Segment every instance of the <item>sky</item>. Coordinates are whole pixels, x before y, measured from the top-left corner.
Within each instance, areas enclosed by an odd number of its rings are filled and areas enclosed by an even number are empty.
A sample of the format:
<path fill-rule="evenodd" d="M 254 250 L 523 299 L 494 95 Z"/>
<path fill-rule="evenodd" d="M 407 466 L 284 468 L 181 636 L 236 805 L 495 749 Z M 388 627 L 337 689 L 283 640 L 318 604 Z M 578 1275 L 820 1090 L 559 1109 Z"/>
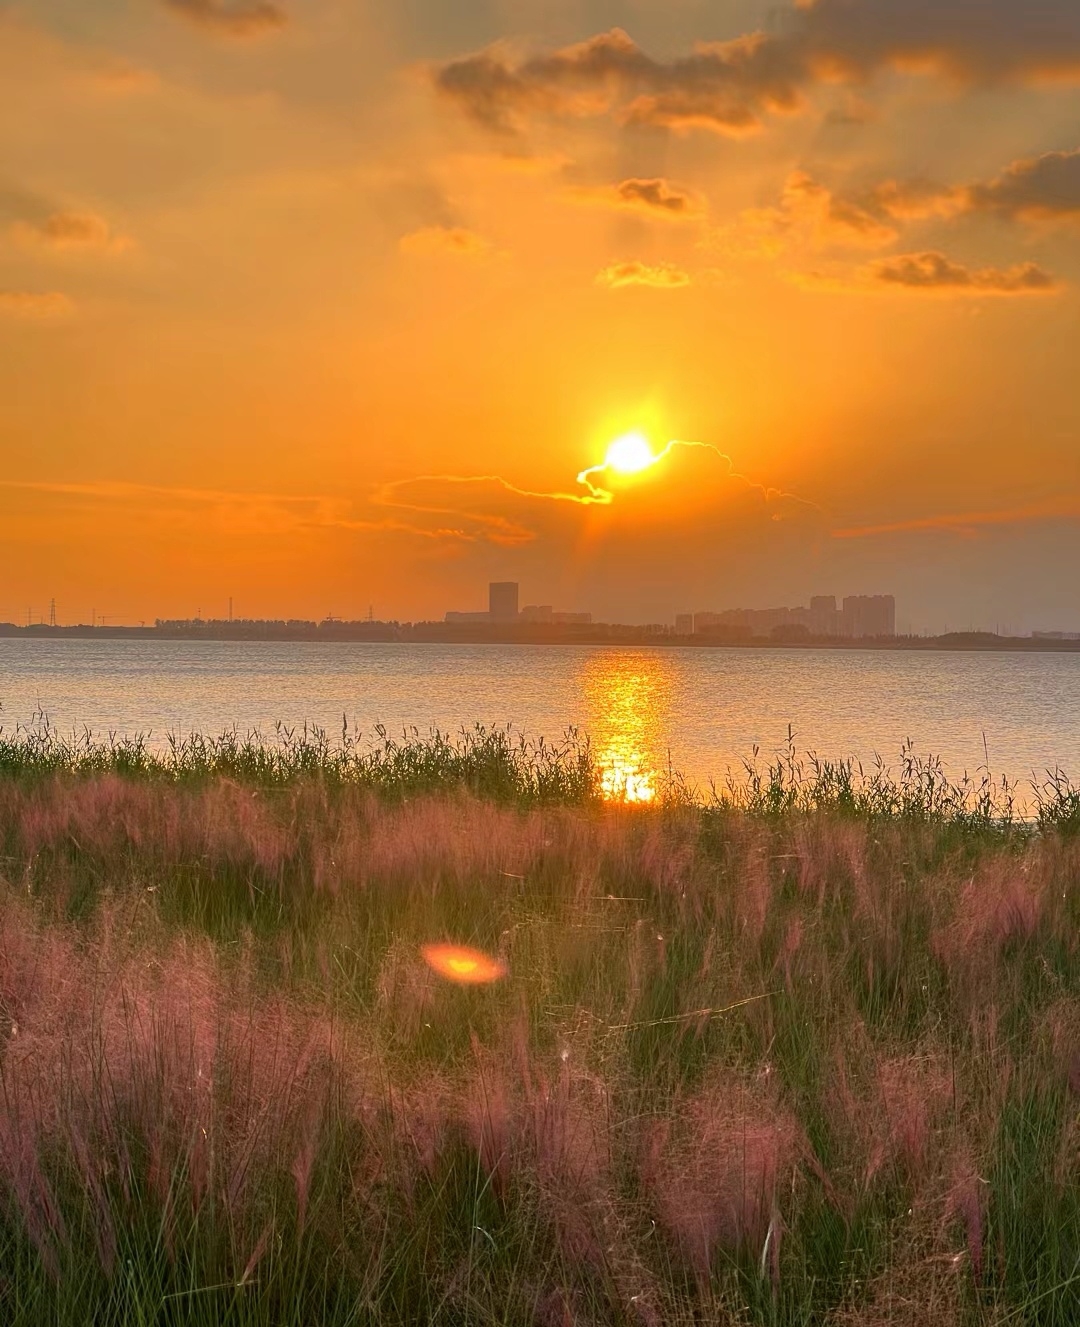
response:
<path fill-rule="evenodd" d="M 900 630 L 1080 628 L 1080 7 L 1075 0 L 353 0 L 9 0 L 0 13 L 0 621 L 46 617 L 53 597 L 60 622 L 227 615 L 230 596 L 237 616 L 423 619 L 485 606 L 488 580 L 518 579 L 523 603 L 545 603 L 621 622 L 671 622 L 676 612 L 805 603 L 811 594 L 895 593 Z M 632 475 L 603 464 L 611 441 L 640 433 L 658 460 Z"/>

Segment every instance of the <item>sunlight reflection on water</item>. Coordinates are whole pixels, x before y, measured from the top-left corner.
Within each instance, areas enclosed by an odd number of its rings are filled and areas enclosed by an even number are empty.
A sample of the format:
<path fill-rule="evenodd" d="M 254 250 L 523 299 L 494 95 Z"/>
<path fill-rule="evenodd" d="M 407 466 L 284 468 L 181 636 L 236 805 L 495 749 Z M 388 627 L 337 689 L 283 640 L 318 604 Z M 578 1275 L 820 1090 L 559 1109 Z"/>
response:
<path fill-rule="evenodd" d="M 589 658 L 584 675 L 584 692 L 588 717 L 587 724 L 601 772 L 601 787 L 606 799 L 634 803 L 648 802 L 656 798 L 661 772 L 667 765 L 664 736 L 669 730 L 674 682 L 671 660 L 661 654 L 608 651 Z"/>

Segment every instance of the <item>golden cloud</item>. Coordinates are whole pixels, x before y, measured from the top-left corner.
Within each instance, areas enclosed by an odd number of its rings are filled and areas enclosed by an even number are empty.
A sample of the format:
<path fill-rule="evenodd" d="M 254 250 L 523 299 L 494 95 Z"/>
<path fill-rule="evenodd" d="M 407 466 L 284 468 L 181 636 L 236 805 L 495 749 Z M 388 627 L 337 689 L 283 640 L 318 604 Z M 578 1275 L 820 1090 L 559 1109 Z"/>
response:
<path fill-rule="evenodd" d="M 628 260 L 610 264 L 597 273 L 595 280 L 596 284 L 612 289 L 641 286 L 664 290 L 685 288 L 691 284 L 691 277 L 686 271 L 670 263 L 647 264 L 639 260 Z"/>
<path fill-rule="evenodd" d="M 723 246 L 756 256 L 774 257 L 787 250 L 841 248 L 880 248 L 895 242 L 899 232 L 872 211 L 856 202 L 836 194 L 804 171 L 794 171 L 787 177 L 778 207 L 745 210 L 734 226 L 717 231 L 717 238 Z"/>

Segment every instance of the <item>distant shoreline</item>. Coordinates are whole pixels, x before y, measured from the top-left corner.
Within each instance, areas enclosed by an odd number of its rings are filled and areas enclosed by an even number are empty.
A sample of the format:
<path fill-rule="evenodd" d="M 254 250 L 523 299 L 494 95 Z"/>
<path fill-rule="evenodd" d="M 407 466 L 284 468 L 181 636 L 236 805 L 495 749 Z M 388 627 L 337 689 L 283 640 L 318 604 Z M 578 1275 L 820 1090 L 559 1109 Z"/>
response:
<path fill-rule="evenodd" d="M 439 645 L 607 645 L 705 649 L 773 649 L 997 652 L 1046 653 L 1080 653 L 1080 640 L 1037 637 L 1007 637 L 985 632 L 958 632 L 926 637 L 758 637 L 703 634 L 683 636 L 638 627 L 596 624 L 567 627 L 532 625 L 485 628 L 457 628 L 438 623 L 409 624 L 353 622 L 324 622 L 313 626 L 271 622 L 209 623 L 185 628 L 116 626 L 58 626 L 0 623 L 0 639 L 76 639 L 282 643 L 298 642 L 430 644 Z"/>

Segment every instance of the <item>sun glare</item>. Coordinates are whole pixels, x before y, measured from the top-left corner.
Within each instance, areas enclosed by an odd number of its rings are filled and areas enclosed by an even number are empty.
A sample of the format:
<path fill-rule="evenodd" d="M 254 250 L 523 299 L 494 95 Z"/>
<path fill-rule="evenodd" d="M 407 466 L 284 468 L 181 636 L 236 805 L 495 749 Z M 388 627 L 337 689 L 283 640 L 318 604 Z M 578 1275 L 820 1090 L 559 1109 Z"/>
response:
<path fill-rule="evenodd" d="M 639 432 L 630 432 L 613 441 L 608 447 L 605 458 L 605 466 L 623 474 L 632 474 L 642 471 L 656 462 L 657 458 L 645 436 Z"/>
<path fill-rule="evenodd" d="M 504 964 L 482 951 L 452 944 L 430 944 L 422 947 L 421 952 L 424 959 L 435 972 L 446 979 L 462 984 L 484 984 L 493 982 L 505 976 L 507 970 Z"/>

